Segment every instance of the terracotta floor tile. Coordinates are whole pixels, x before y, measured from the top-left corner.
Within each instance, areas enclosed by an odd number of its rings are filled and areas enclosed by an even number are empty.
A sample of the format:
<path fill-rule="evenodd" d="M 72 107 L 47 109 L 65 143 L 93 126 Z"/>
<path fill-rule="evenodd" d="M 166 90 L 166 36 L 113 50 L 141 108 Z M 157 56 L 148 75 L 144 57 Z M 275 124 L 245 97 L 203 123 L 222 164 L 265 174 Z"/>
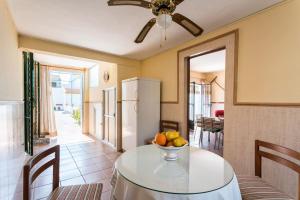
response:
<path fill-rule="evenodd" d="M 53 169 L 54 168 L 50 167 L 47 169 L 38 176 L 40 177 L 50 175 L 53 173 Z"/>
<path fill-rule="evenodd" d="M 86 182 L 89 183 L 94 183 L 102 181 L 102 180 L 111 178 L 111 173 L 108 172 L 112 170 L 106 171 L 108 170 L 103 170 L 98 172 L 88 174 L 83 176 Z"/>
<path fill-rule="evenodd" d="M 61 165 L 60 166 L 60 173 L 64 173 L 63 172 L 72 170 L 77 169 L 77 164 L 76 166 L 75 162 L 70 163 Z"/>
<path fill-rule="evenodd" d="M 105 155 L 111 160 L 115 160 L 122 154 L 118 152 L 113 152 L 115 153 L 110 153 Z"/>
<path fill-rule="evenodd" d="M 36 200 L 47 197 L 51 193 L 52 189 L 52 184 L 51 184 L 49 185 L 48 185 L 40 187 L 35 188 L 33 192 L 33 199 Z"/>
<path fill-rule="evenodd" d="M 96 166 L 97 166 L 99 170 L 109 169 L 113 168 L 113 163 L 109 161 L 107 162 L 96 162 Z"/>
<path fill-rule="evenodd" d="M 87 143 L 62 145 L 60 147 L 60 185 L 64 186 L 65 185 L 84 184 L 85 182 L 92 183 L 102 182 L 104 185 L 102 199 L 109 199 L 111 187 L 110 184 L 110 180 L 112 173 L 113 162 L 118 155 L 112 148 L 101 142 L 96 141 Z M 14 199 L 18 200 L 22 199 L 22 169 L 25 158 L 24 157 L 23 148 L 18 155 L 18 153 L 6 153 L 0 152 L 0 200 L 5 199 L 9 200 Z M 46 170 L 38 177 L 33 185 L 34 186 L 32 198 L 34 199 L 42 199 L 47 197 L 50 193 L 52 189 L 52 167 Z M 48 146 L 39 146 L 35 148 L 35 152 L 37 152 L 50 147 Z M 43 160 L 42 164 L 53 158 L 53 156 Z M 23 161 L 20 162 L 20 156 L 22 156 Z"/>
<path fill-rule="evenodd" d="M 16 193 L 10 196 L 10 200 L 19 200 L 23 199 L 23 192 L 18 192 L 20 193 Z"/>
<path fill-rule="evenodd" d="M 95 164 L 95 160 L 93 159 L 87 159 L 83 160 L 75 161 L 77 166 L 80 168 L 83 167 L 87 167 Z"/>
<path fill-rule="evenodd" d="M 48 176 L 43 176 L 39 177 L 34 181 L 33 186 L 34 188 L 44 186 L 44 185 L 48 185 L 52 183 L 53 177 L 52 175 L 46 175 Z"/>
<path fill-rule="evenodd" d="M 82 176 L 81 176 L 74 178 L 63 181 L 61 181 L 61 186 L 75 185 L 84 184 L 85 184 L 85 182 Z"/>
<path fill-rule="evenodd" d="M 102 193 L 101 198 L 101 200 L 110 200 L 111 190 L 109 190 L 107 191 Z"/>
<path fill-rule="evenodd" d="M 61 159 L 60 162 L 60 166 L 67 164 L 71 164 L 75 163 L 74 159 L 73 158 L 69 158 L 67 159 Z"/>
<path fill-rule="evenodd" d="M 73 178 L 80 176 L 81 176 L 80 171 L 77 169 L 73 169 L 75 170 L 64 171 L 64 172 L 60 174 L 60 180 L 62 181 Z"/>
<path fill-rule="evenodd" d="M 102 162 L 112 162 L 106 157 L 108 156 L 103 155 L 102 156 L 98 156 L 93 158 L 93 159 L 95 163 Z"/>
<path fill-rule="evenodd" d="M 91 166 L 79 168 L 80 171 L 82 175 L 85 175 L 96 172 L 101 171 L 97 165 L 93 165 Z"/>

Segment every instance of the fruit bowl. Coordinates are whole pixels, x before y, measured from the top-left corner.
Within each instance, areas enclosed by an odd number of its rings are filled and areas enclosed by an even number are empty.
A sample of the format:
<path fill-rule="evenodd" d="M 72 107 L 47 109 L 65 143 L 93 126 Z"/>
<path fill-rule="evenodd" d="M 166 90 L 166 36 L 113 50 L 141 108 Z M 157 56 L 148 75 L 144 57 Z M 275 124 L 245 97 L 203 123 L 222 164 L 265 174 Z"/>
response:
<path fill-rule="evenodd" d="M 153 144 L 165 152 L 164 156 L 165 160 L 170 161 L 172 161 L 177 160 L 178 156 L 178 151 L 179 151 L 186 147 L 187 145 L 188 147 L 188 143 L 187 143 L 184 145 L 180 147 L 168 146 L 163 146 L 159 145 L 154 141 L 152 141 L 152 145 Z"/>

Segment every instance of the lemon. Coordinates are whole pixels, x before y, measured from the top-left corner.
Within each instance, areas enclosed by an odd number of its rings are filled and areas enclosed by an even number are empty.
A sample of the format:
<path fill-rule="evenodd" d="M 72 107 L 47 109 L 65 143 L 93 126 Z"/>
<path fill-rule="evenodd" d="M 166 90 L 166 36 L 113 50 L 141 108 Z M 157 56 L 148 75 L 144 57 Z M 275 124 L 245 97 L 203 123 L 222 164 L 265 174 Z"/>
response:
<path fill-rule="evenodd" d="M 171 141 L 179 137 L 180 136 L 179 132 L 171 131 L 167 132 L 166 131 L 166 136 L 168 141 Z"/>

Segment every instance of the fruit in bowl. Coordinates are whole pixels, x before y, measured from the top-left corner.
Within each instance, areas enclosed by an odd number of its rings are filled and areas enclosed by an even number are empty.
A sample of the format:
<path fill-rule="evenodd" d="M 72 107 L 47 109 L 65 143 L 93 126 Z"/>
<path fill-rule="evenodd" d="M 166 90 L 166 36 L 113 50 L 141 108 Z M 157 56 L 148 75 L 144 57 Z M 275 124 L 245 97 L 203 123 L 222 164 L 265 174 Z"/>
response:
<path fill-rule="evenodd" d="M 173 131 L 167 131 L 169 132 L 165 132 L 157 133 L 153 142 L 152 143 L 165 152 L 165 156 L 164 156 L 166 160 L 176 160 L 178 157 L 177 152 L 183 148 L 188 145 L 188 141 L 183 138 L 180 134 L 179 132 Z"/>

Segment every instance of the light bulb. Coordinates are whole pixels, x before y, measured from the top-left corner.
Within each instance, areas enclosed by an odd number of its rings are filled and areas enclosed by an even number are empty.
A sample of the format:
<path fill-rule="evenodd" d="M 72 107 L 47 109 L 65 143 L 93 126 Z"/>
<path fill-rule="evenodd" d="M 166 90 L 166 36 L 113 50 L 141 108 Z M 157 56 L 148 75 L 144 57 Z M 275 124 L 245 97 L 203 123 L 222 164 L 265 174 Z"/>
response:
<path fill-rule="evenodd" d="M 158 26 L 162 28 L 162 29 L 166 29 L 166 28 L 170 27 L 170 26 L 172 22 L 172 17 L 168 14 L 161 14 L 157 16 L 157 22 Z"/>

